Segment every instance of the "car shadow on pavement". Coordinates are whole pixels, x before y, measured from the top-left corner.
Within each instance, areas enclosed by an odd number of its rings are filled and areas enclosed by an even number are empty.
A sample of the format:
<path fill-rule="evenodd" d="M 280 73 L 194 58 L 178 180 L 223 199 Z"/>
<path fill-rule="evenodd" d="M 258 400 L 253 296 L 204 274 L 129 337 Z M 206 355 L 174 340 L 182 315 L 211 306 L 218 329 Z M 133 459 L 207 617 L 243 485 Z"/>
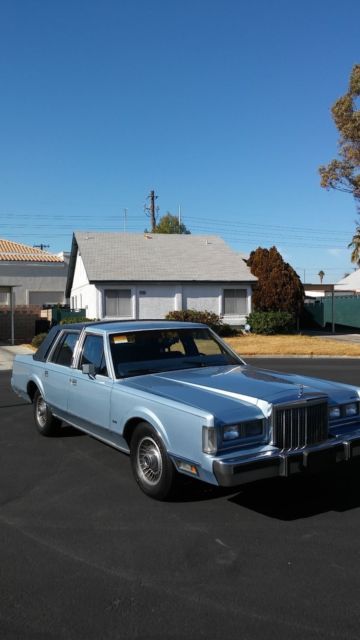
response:
<path fill-rule="evenodd" d="M 243 488 L 241 492 L 229 498 L 230 502 L 239 506 L 255 511 L 271 518 L 289 521 L 306 518 L 330 511 L 342 512 L 360 507 L 359 481 L 360 477 L 360 461 L 353 461 L 349 463 L 341 464 L 331 471 L 318 475 L 301 475 L 286 479 L 279 478 L 268 481 L 263 481 Z"/>
<path fill-rule="evenodd" d="M 179 503 L 186 502 L 197 502 L 209 500 L 213 500 L 226 497 L 230 495 L 234 495 L 234 492 L 239 490 L 232 488 L 230 489 L 216 486 L 182 475 L 178 477 L 178 482 L 174 493 L 171 497 L 171 502 L 175 502 Z"/>
<path fill-rule="evenodd" d="M 88 435 L 86 433 L 75 428 L 70 425 L 63 423 L 61 426 L 60 430 L 53 436 L 51 437 L 56 438 L 77 437 L 82 437 Z"/>

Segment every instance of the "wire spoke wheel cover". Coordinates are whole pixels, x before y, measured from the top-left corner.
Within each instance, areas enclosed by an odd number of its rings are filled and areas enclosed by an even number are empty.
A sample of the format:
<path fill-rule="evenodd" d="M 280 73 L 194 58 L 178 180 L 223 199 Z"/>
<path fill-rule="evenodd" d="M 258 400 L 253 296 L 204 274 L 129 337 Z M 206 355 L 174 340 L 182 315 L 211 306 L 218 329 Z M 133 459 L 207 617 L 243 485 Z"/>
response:
<path fill-rule="evenodd" d="M 45 401 L 41 395 L 39 395 L 36 402 L 36 416 L 40 427 L 44 428 L 46 424 L 47 418 L 47 406 Z"/>
<path fill-rule="evenodd" d="M 174 487 L 176 473 L 174 465 L 168 455 L 163 442 L 161 438 L 149 423 L 143 422 L 138 424 L 131 439 L 130 448 L 130 456 L 133 473 L 138 484 L 144 493 L 158 500 L 166 500 L 170 495 Z"/>
<path fill-rule="evenodd" d="M 36 427 L 42 436 L 53 436 L 58 434 L 61 422 L 58 418 L 54 417 L 41 392 L 37 390 L 34 395 L 33 402 L 33 414 Z"/>
<path fill-rule="evenodd" d="M 139 442 L 137 454 L 138 473 L 143 476 L 143 480 L 153 485 L 157 484 L 161 478 L 163 468 L 162 455 L 158 445 L 153 438 L 146 436 Z"/>

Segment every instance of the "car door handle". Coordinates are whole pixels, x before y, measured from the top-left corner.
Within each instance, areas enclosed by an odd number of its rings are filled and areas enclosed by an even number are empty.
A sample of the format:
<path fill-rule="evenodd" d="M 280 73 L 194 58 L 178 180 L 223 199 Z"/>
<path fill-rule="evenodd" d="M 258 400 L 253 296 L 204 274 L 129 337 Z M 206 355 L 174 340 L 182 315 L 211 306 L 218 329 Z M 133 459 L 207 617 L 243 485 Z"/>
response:
<path fill-rule="evenodd" d="M 77 384 L 77 380 L 73 378 L 70 378 L 70 384 L 74 386 L 78 385 Z"/>

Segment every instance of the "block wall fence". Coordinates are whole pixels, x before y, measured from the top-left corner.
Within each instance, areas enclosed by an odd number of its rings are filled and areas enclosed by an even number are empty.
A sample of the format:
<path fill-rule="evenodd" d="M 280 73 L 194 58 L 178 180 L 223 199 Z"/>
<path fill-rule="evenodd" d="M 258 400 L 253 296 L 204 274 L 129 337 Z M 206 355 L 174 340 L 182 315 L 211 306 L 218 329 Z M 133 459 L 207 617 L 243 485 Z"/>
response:
<path fill-rule="evenodd" d="M 41 306 L 35 305 L 30 305 L 22 306 L 20 305 L 15 307 L 14 312 L 14 332 L 15 344 L 30 343 L 35 334 L 35 329 L 36 321 L 40 319 Z M 10 307 L 5 305 L 0 307 L 0 343 L 10 343 L 11 339 L 11 311 Z"/>

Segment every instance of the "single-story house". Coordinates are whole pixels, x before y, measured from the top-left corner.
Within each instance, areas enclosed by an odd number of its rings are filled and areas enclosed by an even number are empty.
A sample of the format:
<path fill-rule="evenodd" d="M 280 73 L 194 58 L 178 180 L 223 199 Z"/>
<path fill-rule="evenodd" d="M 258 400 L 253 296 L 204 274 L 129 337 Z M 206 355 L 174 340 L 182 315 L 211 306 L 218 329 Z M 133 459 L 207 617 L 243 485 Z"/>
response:
<path fill-rule="evenodd" d="M 357 269 L 351 273 L 340 280 L 335 284 L 335 290 L 344 292 L 344 294 L 348 293 L 349 295 L 354 294 L 360 293 L 360 269 Z"/>
<path fill-rule="evenodd" d="M 187 234 L 166 234 L 107 232 L 75 232 L 73 237 L 66 291 L 73 309 L 84 308 L 89 319 L 162 319 L 169 311 L 186 309 L 207 310 L 223 316 L 225 322 L 234 325 L 244 324 L 251 310 L 252 288 L 257 279 L 246 265 L 244 256 L 234 251 L 219 237 Z"/>
<path fill-rule="evenodd" d="M 66 303 L 65 294 L 65 289 L 67 277 L 68 261 L 65 254 L 54 255 L 40 249 L 0 238 L 0 287 L 12 286 L 16 306 L 22 305 L 62 304 Z M 10 305 L 10 294 L 5 290 L 0 291 L 0 305 Z"/>

